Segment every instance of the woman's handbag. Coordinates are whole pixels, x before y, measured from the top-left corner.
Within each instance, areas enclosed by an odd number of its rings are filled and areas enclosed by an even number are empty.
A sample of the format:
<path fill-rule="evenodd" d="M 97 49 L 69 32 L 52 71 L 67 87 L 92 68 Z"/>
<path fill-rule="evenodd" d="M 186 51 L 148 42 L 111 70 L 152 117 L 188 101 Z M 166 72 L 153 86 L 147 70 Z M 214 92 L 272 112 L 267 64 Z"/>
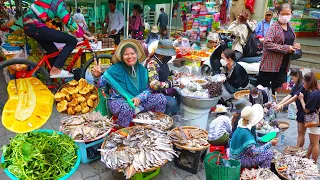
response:
<path fill-rule="evenodd" d="M 311 127 L 315 127 L 319 126 L 319 108 L 317 111 L 309 114 L 307 114 L 304 116 L 305 120 L 305 127 L 309 128 Z"/>

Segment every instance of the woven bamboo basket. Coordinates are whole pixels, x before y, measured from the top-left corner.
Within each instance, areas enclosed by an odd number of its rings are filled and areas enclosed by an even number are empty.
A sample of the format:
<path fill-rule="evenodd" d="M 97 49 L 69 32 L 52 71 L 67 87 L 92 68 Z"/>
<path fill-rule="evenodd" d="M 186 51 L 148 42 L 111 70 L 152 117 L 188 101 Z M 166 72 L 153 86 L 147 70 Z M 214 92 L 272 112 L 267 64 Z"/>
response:
<path fill-rule="evenodd" d="M 280 121 L 278 121 L 279 125 L 278 126 L 279 130 L 280 128 L 282 132 L 283 131 L 287 130 L 290 126 L 290 124 L 286 122 Z"/>
<path fill-rule="evenodd" d="M 165 165 L 170 161 L 166 160 L 161 166 L 155 166 L 151 168 L 144 171 L 145 172 L 139 171 L 135 172 L 137 173 L 145 173 L 154 171 L 161 167 Z M 135 127 L 139 127 L 137 126 L 131 126 L 133 127 L 129 127 L 121 129 L 113 133 L 118 133 L 123 130 L 125 129 L 129 130 L 129 131 Z M 102 143 L 101 148 L 102 149 L 104 149 L 106 141 L 106 140 Z M 117 169 L 118 172 L 122 172 L 125 170 L 123 169 Z M 151 129 L 150 127 L 142 126 L 140 127 L 143 127 L 145 129 Z M 100 153 L 102 157 L 102 152 L 100 152 Z"/>
<path fill-rule="evenodd" d="M 173 142 L 174 145 L 179 148 L 184 150 L 195 151 L 201 151 L 206 149 L 210 147 L 210 145 L 209 142 L 207 146 L 203 146 L 202 148 L 193 148 L 185 145 L 181 145 Z M 208 136 L 208 132 L 202 129 L 192 126 L 182 126 L 182 128 L 181 126 L 182 130 L 189 130 L 198 129 L 202 131 Z M 179 128 L 177 127 L 173 129 L 172 128 L 171 132 L 180 132 Z"/>
<path fill-rule="evenodd" d="M 238 91 L 234 93 L 234 99 L 238 100 L 244 98 L 246 95 L 247 97 L 248 98 L 250 94 L 250 90 L 240 90 L 242 91 Z"/>
<path fill-rule="evenodd" d="M 156 120 L 160 120 L 161 118 L 161 116 L 167 116 L 165 117 L 169 118 L 170 122 L 166 128 L 160 130 L 165 131 L 166 131 L 170 129 L 173 125 L 174 122 L 172 118 L 169 116 L 163 113 L 159 112 L 154 112 L 157 116 L 158 117 L 154 119 Z M 144 125 L 139 123 L 135 123 L 135 125 L 139 126 L 143 126 L 147 127 L 152 128 L 152 124 Z"/>
<path fill-rule="evenodd" d="M 275 163 L 275 168 L 278 175 L 279 177 L 280 175 L 280 178 L 285 180 L 289 180 L 287 176 L 283 175 L 278 169 L 277 163 Z"/>

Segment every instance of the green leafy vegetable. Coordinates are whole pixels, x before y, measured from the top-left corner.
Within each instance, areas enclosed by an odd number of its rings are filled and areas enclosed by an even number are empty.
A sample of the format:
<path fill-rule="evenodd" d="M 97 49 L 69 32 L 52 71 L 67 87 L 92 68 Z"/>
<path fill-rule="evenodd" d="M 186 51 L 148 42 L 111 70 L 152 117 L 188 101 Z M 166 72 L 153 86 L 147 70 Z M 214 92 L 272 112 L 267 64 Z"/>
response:
<path fill-rule="evenodd" d="M 55 132 L 51 133 L 45 132 L 31 132 L 23 134 L 18 134 L 17 136 L 10 140 L 10 145 L 5 145 L 2 149 L 5 162 L 1 164 L 1 168 L 6 168 L 15 176 L 20 179 L 32 180 L 37 179 L 37 180 L 41 179 L 54 180 L 58 179 L 68 174 L 74 165 L 77 159 L 77 148 L 72 139 L 66 135 Z"/>

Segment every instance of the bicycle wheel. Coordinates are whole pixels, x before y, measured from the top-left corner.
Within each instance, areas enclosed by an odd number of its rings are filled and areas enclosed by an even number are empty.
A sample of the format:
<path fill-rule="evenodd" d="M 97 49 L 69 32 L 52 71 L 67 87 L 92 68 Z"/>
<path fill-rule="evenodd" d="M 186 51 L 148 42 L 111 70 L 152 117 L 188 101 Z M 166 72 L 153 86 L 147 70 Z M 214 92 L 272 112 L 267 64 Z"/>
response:
<path fill-rule="evenodd" d="M 88 71 L 88 69 L 92 64 L 94 60 L 93 57 L 89 59 L 82 67 L 80 74 L 80 78 L 89 79 L 90 79 L 90 77 L 86 77 L 86 74 L 88 74 L 87 69 Z M 102 59 L 110 59 L 110 60 L 112 59 L 112 55 L 108 54 L 100 54 L 102 55 L 97 55 L 97 59 L 101 58 Z M 90 74 L 92 77 L 91 73 Z"/>
<path fill-rule="evenodd" d="M 1 62 L 0 63 L 0 70 L 1 70 L 6 67 L 17 64 L 25 64 L 30 68 L 37 66 L 37 62 L 35 62 L 22 58 L 13 58 L 15 59 L 8 60 Z M 45 84 L 52 84 L 52 79 L 51 81 L 50 76 L 48 72 L 44 67 L 41 67 L 32 75 L 36 75 L 37 77 L 41 75 L 43 79 Z"/>

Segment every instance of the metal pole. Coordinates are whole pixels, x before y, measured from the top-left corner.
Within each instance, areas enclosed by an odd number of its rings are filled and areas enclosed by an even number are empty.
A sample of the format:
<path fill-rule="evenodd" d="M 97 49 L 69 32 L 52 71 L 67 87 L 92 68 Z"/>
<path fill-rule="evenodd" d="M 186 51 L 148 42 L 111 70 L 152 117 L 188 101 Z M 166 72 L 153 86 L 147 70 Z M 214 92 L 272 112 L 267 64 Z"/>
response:
<path fill-rule="evenodd" d="M 171 0 L 170 9 L 170 15 L 171 13 L 170 20 L 170 30 L 169 33 L 170 33 L 169 36 L 170 39 L 171 34 L 172 19 L 173 13 L 173 0 Z"/>
<path fill-rule="evenodd" d="M 95 24 L 95 33 L 97 33 L 97 25 L 96 21 L 97 17 L 97 1 L 95 0 L 94 8 L 95 14 L 95 22 L 94 20 Z M 89 24 L 88 26 L 90 26 Z"/>
<path fill-rule="evenodd" d="M 125 22 L 124 27 L 124 39 L 126 39 L 127 23 L 126 22 L 126 5 L 125 0 L 123 2 L 124 14 L 123 12 L 125 20 L 123 21 Z"/>
<path fill-rule="evenodd" d="M 77 0 L 75 0 L 75 9 L 77 9 Z M 71 13 L 71 12 L 70 11 L 70 13 Z"/>
<path fill-rule="evenodd" d="M 129 17 L 130 15 L 129 10 L 130 4 L 130 0 L 128 0 L 128 2 L 127 6 L 128 4 L 127 9 L 127 24 L 126 22 L 127 26 L 126 32 L 126 36 L 128 39 L 129 29 Z"/>

